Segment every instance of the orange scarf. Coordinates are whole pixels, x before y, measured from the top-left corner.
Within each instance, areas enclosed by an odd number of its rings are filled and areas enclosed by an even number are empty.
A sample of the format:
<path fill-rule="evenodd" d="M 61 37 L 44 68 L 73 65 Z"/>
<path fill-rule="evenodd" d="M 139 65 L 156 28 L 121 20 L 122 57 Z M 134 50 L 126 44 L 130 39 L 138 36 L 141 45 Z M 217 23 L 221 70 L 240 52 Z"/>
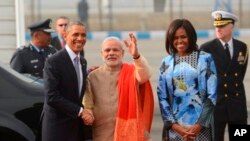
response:
<path fill-rule="evenodd" d="M 119 77 L 118 82 L 119 98 L 117 115 L 116 122 L 114 137 L 114 141 L 145 141 L 144 134 L 146 130 L 149 134 L 150 133 L 153 116 L 154 106 L 153 93 L 150 82 L 148 81 L 143 84 L 139 85 L 135 77 L 135 66 L 127 64 L 123 64 Z"/>

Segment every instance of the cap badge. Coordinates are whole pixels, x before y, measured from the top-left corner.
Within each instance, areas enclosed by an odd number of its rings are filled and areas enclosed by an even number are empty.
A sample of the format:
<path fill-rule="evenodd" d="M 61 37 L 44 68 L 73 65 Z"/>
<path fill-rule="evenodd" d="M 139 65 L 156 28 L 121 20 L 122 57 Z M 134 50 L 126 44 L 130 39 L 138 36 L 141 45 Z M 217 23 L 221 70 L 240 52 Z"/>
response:
<path fill-rule="evenodd" d="M 216 13 L 215 18 L 215 20 L 221 20 L 222 18 L 222 14 L 218 13 Z"/>

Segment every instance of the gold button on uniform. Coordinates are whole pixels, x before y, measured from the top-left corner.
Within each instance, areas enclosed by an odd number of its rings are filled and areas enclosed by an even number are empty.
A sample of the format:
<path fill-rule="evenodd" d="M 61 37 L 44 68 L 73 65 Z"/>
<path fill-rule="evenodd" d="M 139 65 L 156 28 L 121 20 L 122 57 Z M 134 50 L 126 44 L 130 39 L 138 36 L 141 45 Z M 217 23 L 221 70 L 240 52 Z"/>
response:
<path fill-rule="evenodd" d="M 225 82 L 224 87 L 227 87 L 227 84 Z"/>
<path fill-rule="evenodd" d="M 239 96 L 239 93 L 236 93 L 236 96 Z"/>
<path fill-rule="evenodd" d="M 223 96 L 227 98 L 229 96 L 226 94 Z"/>
<path fill-rule="evenodd" d="M 238 83 L 236 83 L 235 86 L 238 87 Z"/>
<path fill-rule="evenodd" d="M 235 73 L 235 76 L 238 76 L 238 73 Z"/>
<path fill-rule="evenodd" d="M 224 77 L 227 77 L 227 74 L 225 72 Z"/>

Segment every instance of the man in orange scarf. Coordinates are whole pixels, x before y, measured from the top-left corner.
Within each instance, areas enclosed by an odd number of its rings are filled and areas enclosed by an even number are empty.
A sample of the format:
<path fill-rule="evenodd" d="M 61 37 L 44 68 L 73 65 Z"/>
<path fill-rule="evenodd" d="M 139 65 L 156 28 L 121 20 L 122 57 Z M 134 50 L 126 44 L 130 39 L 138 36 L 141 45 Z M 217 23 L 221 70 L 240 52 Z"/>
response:
<path fill-rule="evenodd" d="M 93 126 L 93 141 L 150 141 L 151 139 L 149 135 L 151 127 L 154 107 L 154 103 L 152 89 L 149 81 L 151 74 L 150 68 L 146 60 L 138 51 L 135 35 L 129 33 L 130 42 L 125 40 L 124 42 L 130 54 L 133 58 L 134 63 L 132 64 L 123 63 L 124 51 L 122 43 L 117 37 L 108 37 L 103 42 L 101 52 L 104 64 L 89 74 L 87 87 L 83 101 L 84 107 L 93 112 L 93 119 L 87 122 Z"/>

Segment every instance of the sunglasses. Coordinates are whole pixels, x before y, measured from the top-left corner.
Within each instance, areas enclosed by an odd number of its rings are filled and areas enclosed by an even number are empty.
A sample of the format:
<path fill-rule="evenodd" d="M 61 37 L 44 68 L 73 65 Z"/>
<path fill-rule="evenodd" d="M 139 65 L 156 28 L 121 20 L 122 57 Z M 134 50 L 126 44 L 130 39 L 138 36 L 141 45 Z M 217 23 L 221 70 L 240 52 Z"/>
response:
<path fill-rule="evenodd" d="M 60 24 L 57 26 L 67 26 L 67 24 Z"/>

